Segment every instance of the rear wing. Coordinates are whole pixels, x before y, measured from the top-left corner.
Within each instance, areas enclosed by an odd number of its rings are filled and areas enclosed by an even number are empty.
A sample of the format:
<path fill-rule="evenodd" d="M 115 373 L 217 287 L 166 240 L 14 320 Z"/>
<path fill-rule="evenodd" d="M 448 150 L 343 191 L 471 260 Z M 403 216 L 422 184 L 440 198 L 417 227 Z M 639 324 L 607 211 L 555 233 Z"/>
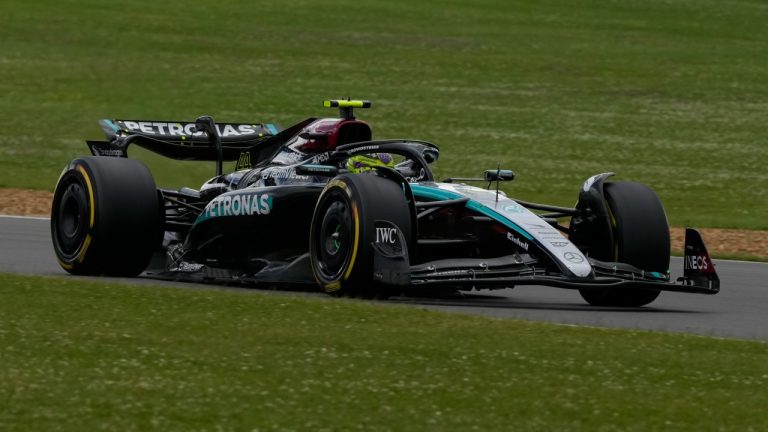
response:
<path fill-rule="evenodd" d="M 166 157 L 182 160 L 217 160 L 217 150 L 210 146 L 209 138 L 202 132 L 196 130 L 194 122 L 127 120 L 118 120 L 105 119 L 98 121 L 109 141 L 86 141 L 93 155 L 101 156 L 127 157 L 127 146 L 135 144 Z M 273 124 L 217 123 L 216 127 L 221 140 L 224 160 L 236 160 L 243 152 L 280 134 L 280 128 Z"/>
<path fill-rule="evenodd" d="M 162 140 L 175 141 L 196 141 L 207 142 L 205 135 L 201 132 L 195 131 L 195 122 L 150 121 L 132 120 L 113 120 L 105 119 L 98 122 L 107 135 L 120 133 L 145 135 Z M 280 128 L 273 124 L 217 123 L 216 126 L 223 142 L 230 141 L 239 141 L 277 134 Z"/>

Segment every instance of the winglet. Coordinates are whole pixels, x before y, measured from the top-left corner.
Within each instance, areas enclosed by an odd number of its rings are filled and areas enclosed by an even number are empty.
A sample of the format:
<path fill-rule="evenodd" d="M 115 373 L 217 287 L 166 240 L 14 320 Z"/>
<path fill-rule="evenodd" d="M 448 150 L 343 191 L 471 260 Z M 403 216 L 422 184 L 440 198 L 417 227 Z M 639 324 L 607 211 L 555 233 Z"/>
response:
<path fill-rule="evenodd" d="M 720 280 L 708 251 L 700 234 L 697 230 L 691 228 L 687 228 L 685 238 L 684 265 L 684 273 L 683 282 L 688 285 L 692 285 L 708 289 L 714 293 L 719 292 L 720 286 Z"/>

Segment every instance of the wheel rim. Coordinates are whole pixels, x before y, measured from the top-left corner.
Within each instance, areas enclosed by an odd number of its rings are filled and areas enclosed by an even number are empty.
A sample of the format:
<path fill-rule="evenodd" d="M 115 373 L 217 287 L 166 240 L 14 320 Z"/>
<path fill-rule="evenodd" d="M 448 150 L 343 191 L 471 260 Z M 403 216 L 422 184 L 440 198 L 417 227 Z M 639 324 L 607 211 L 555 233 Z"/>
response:
<path fill-rule="evenodd" d="M 353 221 L 349 206 L 345 200 L 334 200 L 326 208 L 317 238 L 318 262 L 318 269 L 325 280 L 336 280 L 344 270 L 349 260 L 351 253 L 351 245 L 353 241 L 352 225 Z"/>
<path fill-rule="evenodd" d="M 82 244 L 87 232 L 87 215 L 89 209 L 85 191 L 81 184 L 73 182 L 66 187 L 62 195 L 56 216 L 55 226 L 56 230 L 56 236 L 60 250 L 66 256 L 72 256 L 78 251 Z"/>

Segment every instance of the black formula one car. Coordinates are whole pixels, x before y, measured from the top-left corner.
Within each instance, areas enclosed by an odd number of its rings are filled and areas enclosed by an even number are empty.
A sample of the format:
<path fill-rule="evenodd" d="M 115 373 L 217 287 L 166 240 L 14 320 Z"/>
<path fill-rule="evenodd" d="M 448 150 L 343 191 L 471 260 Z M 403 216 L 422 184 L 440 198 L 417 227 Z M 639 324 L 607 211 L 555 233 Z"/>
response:
<path fill-rule="evenodd" d="M 719 279 L 699 233 L 691 228 L 686 232 L 684 276 L 673 282 L 670 277 L 670 237 L 665 210 L 653 190 L 639 183 L 606 181 L 613 173 L 596 174 L 583 184 L 574 209 L 509 199 L 497 186 L 514 178 L 512 170 L 487 170 L 481 178 L 435 179 L 429 165 L 439 157 L 437 145 L 409 139 L 373 140 L 369 125 L 353 116 L 353 108 L 369 108 L 369 101 L 332 100 L 324 106 L 340 108 L 340 118 L 309 118 L 283 130 L 271 124 L 217 124 L 208 116 L 189 122 L 101 120 L 107 141 L 87 141 L 93 156 L 74 159 L 63 171 L 55 190 L 51 221 L 53 245 L 61 267 L 72 274 L 126 276 L 146 275 L 164 279 L 252 284 L 266 286 L 307 284 L 334 295 L 377 297 L 398 293 L 420 295 L 435 289 L 473 290 L 538 285 L 577 289 L 591 305 L 640 307 L 653 301 L 663 291 L 715 294 L 719 291 Z M 126 157 L 132 143 L 174 159 L 216 161 L 216 175 L 199 189 L 157 189 L 151 173 L 141 162 Z M 237 161 L 234 172 L 222 173 L 222 161 Z M 484 181 L 486 189 L 466 184 Z M 567 218 L 567 227 L 557 222 Z"/>

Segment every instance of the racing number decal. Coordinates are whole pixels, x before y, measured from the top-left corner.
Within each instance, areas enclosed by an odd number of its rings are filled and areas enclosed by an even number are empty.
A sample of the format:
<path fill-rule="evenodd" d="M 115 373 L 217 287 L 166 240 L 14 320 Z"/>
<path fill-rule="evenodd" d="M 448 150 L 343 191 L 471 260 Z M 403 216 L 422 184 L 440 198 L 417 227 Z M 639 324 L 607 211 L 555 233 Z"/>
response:
<path fill-rule="evenodd" d="M 241 152 L 235 167 L 235 171 L 252 168 L 251 160 L 251 156 L 250 152 Z"/>

